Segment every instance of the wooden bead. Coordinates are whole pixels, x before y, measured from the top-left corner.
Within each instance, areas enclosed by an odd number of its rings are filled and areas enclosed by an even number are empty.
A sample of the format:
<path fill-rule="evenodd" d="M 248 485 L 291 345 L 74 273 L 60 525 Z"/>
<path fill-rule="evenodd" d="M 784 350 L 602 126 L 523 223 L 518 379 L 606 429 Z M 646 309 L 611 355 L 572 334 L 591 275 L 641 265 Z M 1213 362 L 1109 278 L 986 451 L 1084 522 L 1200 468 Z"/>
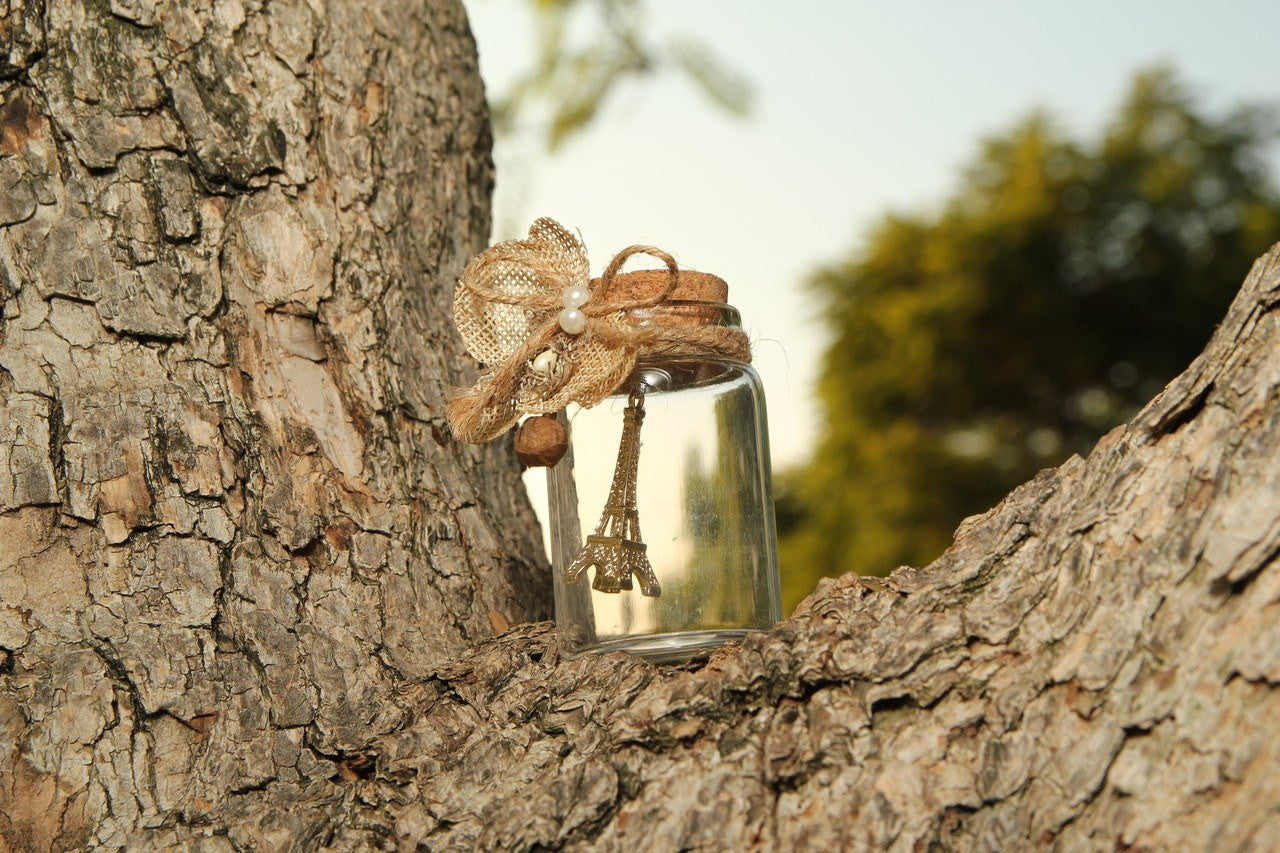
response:
<path fill-rule="evenodd" d="M 521 425 L 515 437 L 515 450 L 521 461 L 528 467 L 552 467 L 563 457 L 568 447 L 568 434 L 567 427 L 553 415 L 539 415 L 526 419 Z"/>

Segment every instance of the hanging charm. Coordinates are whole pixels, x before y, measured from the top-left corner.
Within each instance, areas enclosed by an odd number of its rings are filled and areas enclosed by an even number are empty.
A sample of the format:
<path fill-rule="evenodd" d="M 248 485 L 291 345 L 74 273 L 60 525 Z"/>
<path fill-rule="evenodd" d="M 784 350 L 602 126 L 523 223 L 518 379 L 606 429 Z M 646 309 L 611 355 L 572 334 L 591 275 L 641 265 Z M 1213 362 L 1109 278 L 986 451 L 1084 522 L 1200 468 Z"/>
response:
<path fill-rule="evenodd" d="M 588 536 L 586 544 L 564 573 L 564 581 L 568 584 L 578 584 L 593 565 L 597 570 L 591 587 L 599 592 L 616 593 L 633 588 L 632 576 L 639 580 L 642 595 L 656 597 L 661 594 L 661 588 L 647 556 L 647 547 L 642 541 L 639 525 L 637 502 L 637 489 L 640 430 L 645 415 L 642 383 L 638 383 L 628 398 L 616 466 L 611 487 L 603 513 L 594 533 Z"/>

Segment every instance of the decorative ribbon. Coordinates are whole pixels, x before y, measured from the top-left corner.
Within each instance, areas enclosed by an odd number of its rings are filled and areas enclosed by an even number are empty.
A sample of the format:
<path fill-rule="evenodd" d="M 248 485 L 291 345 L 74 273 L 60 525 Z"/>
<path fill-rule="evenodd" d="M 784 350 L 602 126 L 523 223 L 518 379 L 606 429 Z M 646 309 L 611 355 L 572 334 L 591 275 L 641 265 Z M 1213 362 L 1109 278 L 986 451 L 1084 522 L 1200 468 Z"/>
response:
<path fill-rule="evenodd" d="M 454 436 L 463 441 L 484 443 L 509 429 L 522 415 L 553 413 L 573 402 L 589 408 L 617 390 L 634 368 L 637 358 L 648 355 L 717 355 L 749 362 L 749 343 L 741 329 L 702 325 L 663 326 L 658 316 L 642 327 L 630 320 L 630 312 L 667 303 L 679 284 L 679 268 L 670 254 L 654 246 L 632 245 L 617 254 L 592 288 L 586 251 L 581 241 L 552 219 L 542 217 L 532 224 L 527 239 L 502 242 L 477 255 L 465 270 L 455 291 L 454 318 L 468 350 L 485 367 L 474 387 L 453 391 L 447 402 L 447 414 Z M 664 289 L 654 295 L 631 298 L 610 292 L 623 265 L 638 253 L 661 259 L 669 272 Z"/>

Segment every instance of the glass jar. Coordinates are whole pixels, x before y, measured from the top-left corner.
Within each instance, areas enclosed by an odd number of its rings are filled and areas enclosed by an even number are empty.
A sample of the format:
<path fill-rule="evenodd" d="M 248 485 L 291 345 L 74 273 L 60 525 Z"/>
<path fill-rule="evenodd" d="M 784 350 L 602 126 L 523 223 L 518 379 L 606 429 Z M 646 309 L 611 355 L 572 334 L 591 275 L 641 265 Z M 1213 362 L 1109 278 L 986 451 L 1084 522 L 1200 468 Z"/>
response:
<path fill-rule="evenodd" d="M 561 643 L 569 653 L 623 650 L 656 662 L 683 660 L 754 631 L 769 629 L 781 617 L 780 590 L 764 394 L 758 375 L 748 364 L 711 354 L 643 358 L 616 393 L 591 409 L 569 408 L 569 450 L 548 473 L 548 504 L 557 627 Z M 631 312 L 635 324 L 741 326 L 738 311 L 723 302 L 728 288 L 716 277 L 683 270 L 675 297 L 655 308 Z M 637 286 L 655 281 L 650 273 L 630 273 L 617 278 Z M 613 554 L 638 570 L 604 568 Z"/>

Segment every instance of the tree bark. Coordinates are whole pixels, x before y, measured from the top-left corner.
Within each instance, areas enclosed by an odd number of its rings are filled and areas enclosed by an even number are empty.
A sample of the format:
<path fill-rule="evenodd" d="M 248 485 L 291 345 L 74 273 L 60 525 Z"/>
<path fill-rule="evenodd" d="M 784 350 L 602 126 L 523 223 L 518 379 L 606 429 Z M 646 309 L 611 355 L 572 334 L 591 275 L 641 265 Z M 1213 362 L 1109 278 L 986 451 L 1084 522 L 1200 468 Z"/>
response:
<path fill-rule="evenodd" d="M 1258 262 L 1204 354 L 1130 423 L 1109 433 L 1086 459 L 1075 457 L 1017 489 L 992 511 L 964 522 L 947 554 L 925 569 L 901 568 L 885 581 L 851 576 L 822 583 L 787 622 L 699 666 L 654 668 L 622 655 L 562 660 L 547 625 L 524 626 L 480 647 L 401 694 L 402 725 L 368 745 L 374 769 L 344 792 L 319 784 L 292 794 L 316 809 L 307 816 L 291 810 L 290 836 L 339 849 L 422 844 L 431 849 L 560 848 L 637 849 L 1275 849 L 1280 838 L 1280 547 L 1280 249 L 1279 245 Z M 241 801 L 238 813 L 286 821 L 284 808 Z M 260 844 L 266 837 L 241 829 L 237 838 Z"/>
<path fill-rule="evenodd" d="M 952 549 L 928 568 L 826 582 L 775 630 L 686 667 L 653 667 L 621 654 L 563 660 L 545 623 L 549 586 L 510 452 L 453 444 L 441 424 L 443 386 L 466 379 L 446 310 L 452 281 L 487 232 L 488 132 L 471 39 L 456 3 L 181 5 L 129 0 L 85 4 L 7 0 L 0 92 L 0 846 L 12 849 L 600 849 L 1269 848 L 1280 835 L 1280 310 L 1280 246 L 1258 263 L 1205 353 L 1129 424 L 961 526 Z"/>
<path fill-rule="evenodd" d="M 442 392 L 469 370 L 447 314 L 452 286 L 467 259 L 487 242 L 491 182 L 490 133 L 474 47 L 460 3 L 370 3 L 0 0 L 0 524 L 0 839 L 16 850 L 150 844 L 229 829 L 211 815 L 278 785 L 335 777 L 362 766 L 372 737 L 401 726 L 395 694 L 509 624 L 548 617 L 550 596 L 535 525 L 508 452 L 453 444 L 443 421 Z"/>

